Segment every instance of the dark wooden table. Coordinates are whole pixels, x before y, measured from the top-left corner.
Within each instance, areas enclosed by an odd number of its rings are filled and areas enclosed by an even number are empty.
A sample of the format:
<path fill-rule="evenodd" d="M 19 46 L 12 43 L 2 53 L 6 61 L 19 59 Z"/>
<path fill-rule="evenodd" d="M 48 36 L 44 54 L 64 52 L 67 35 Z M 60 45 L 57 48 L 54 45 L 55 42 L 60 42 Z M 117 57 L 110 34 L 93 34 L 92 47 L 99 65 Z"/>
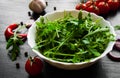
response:
<path fill-rule="evenodd" d="M 34 56 L 37 54 L 34 54 L 27 43 L 27 42 L 23 45 L 20 48 L 21 52 L 19 57 L 18 57 L 16 61 L 11 61 L 8 56 L 8 52 L 5 47 L 6 47 L 6 41 L 4 35 L 5 28 L 10 24 L 15 23 L 15 22 L 18 23 L 22 21 L 24 22 L 28 22 L 30 19 L 30 17 L 28 15 L 28 11 L 30 11 L 29 7 L 28 9 L 28 5 L 30 1 L 31 0 L 0 0 L 0 78 L 34 78 L 32 77 L 30 77 L 26 72 L 24 68 L 25 63 L 27 58 L 24 55 L 25 52 L 28 52 L 29 55 Z M 44 67 L 43 71 L 38 77 L 33 77 L 35 78 L 120 78 L 120 62 L 116 62 L 111 60 L 106 56 L 104 58 L 100 60 L 95 64 L 87 68 L 79 70 L 65 70 L 56 68 L 46 63 L 44 63 Z M 75 8 L 75 5 L 81 0 L 46 0 L 48 3 L 48 5 L 45 10 L 46 13 L 54 11 L 54 7 L 56 7 L 56 10 L 73 9 Z M 113 14 L 107 15 L 106 19 L 111 22 L 112 25 L 114 26 L 118 24 L 120 24 L 120 10 Z M 16 63 L 18 63 L 20 64 L 20 68 L 18 70 L 16 67 Z M 34 13 L 33 15 L 35 15 Z M 118 31 L 117 33 L 119 33 Z"/>

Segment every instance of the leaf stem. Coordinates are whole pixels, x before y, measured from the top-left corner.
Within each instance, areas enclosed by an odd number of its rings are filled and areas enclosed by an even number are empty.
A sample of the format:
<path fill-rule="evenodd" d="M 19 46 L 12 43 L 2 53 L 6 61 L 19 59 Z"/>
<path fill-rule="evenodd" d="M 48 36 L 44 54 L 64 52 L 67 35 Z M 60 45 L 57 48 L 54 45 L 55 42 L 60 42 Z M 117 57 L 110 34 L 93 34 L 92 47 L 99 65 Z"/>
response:
<path fill-rule="evenodd" d="M 100 28 L 102 29 L 98 29 L 85 35 L 82 39 L 86 38 L 87 37 L 95 34 L 99 32 L 102 32 L 110 30 L 107 28 Z"/>

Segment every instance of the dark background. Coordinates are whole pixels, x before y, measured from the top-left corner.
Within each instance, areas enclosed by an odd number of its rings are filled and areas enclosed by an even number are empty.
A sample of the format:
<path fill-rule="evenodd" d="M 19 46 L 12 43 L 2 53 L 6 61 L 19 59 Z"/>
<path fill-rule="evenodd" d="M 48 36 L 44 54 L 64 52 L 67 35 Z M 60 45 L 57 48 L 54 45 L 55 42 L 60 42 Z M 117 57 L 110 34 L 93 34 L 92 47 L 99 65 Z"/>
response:
<path fill-rule="evenodd" d="M 46 63 L 44 63 L 44 68 L 42 73 L 37 77 L 32 77 L 28 75 L 25 71 L 24 66 L 27 59 L 24 55 L 25 52 L 29 52 L 27 53 L 32 56 L 36 56 L 36 54 L 32 52 L 31 48 L 29 46 L 26 40 L 26 43 L 20 47 L 21 52 L 19 57 L 18 57 L 16 61 L 11 61 L 7 54 L 8 51 L 6 49 L 6 41 L 4 35 L 5 28 L 9 25 L 13 23 L 18 23 L 22 21 L 26 23 L 27 22 L 31 20 L 29 16 L 28 15 L 28 11 L 30 11 L 31 12 L 28 6 L 30 2 L 30 0 L 0 0 L 0 78 L 120 78 L 120 62 L 116 62 L 111 60 L 106 56 L 93 65 L 87 68 L 79 70 L 65 70 L 56 68 Z M 81 0 L 45 0 L 48 2 L 48 6 L 46 7 L 45 12 L 46 13 L 54 11 L 54 7 L 56 7 L 56 10 L 73 9 L 75 8 L 75 5 Z M 108 15 L 106 15 L 105 19 L 109 21 L 114 26 L 119 24 L 120 26 L 120 10 L 115 13 L 111 13 Z M 20 64 L 20 68 L 18 70 L 16 67 L 16 63 L 18 63 Z M 35 18 L 40 15 L 35 14 L 33 14 Z M 116 31 L 116 32 L 119 38 L 119 31 Z"/>

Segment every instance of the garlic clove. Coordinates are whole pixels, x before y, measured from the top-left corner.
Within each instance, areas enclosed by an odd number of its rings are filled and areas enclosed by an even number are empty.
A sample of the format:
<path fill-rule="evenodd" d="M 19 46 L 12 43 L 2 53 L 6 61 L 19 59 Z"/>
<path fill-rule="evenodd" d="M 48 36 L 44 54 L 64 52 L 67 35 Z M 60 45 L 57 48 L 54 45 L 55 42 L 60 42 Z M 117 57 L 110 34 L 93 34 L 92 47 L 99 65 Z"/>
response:
<path fill-rule="evenodd" d="M 41 13 L 43 10 L 39 4 L 34 1 L 32 1 L 30 5 L 30 9 L 34 12 L 39 13 Z"/>
<path fill-rule="evenodd" d="M 42 1 L 35 1 L 38 2 L 40 4 L 41 4 L 42 9 L 44 10 L 46 8 L 46 4 L 44 0 L 40 0 Z"/>
<path fill-rule="evenodd" d="M 29 5 L 29 8 L 34 12 L 39 13 L 43 12 L 43 11 L 46 7 L 45 1 L 43 0 L 32 0 Z"/>

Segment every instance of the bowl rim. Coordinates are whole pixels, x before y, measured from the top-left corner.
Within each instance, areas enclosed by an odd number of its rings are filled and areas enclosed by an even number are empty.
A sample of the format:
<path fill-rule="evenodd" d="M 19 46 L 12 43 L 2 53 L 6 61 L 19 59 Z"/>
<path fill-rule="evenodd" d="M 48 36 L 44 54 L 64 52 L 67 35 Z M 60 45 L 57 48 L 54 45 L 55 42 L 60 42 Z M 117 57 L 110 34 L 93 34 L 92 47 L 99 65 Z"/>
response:
<path fill-rule="evenodd" d="M 115 43 L 115 41 L 113 41 L 109 42 L 108 46 L 109 45 L 101 55 L 95 58 L 91 59 L 89 60 L 91 61 L 87 61 L 76 63 L 72 63 L 62 62 L 50 59 L 51 58 L 46 57 L 43 55 L 38 51 L 34 49 L 31 50 L 34 52 L 43 59 L 49 61 L 53 62 L 54 63 L 58 63 L 66 65 L 77 65 L 89 63 L 94 62 L 105 56 L 106 54 L 112 50 L 113 46 Z M 112 33 L 115 37 L 116 40 L 116 35 L 114 29 L 110 23 L 110 22 L 106 20 L 102 17 L 97 15 L 94 13 L 89 13 L 92 15 L 98 18 L 100 18 L 108 24 Z M 30 43 L 31 35 L 30 37 L 33 26 L 34 28 L 35 26 L 35 22 L 38 21 L 40 17 L 32 24 L 33 25 L 29 28 L 28 32 L 28 36 L 27 37 L 29 46 L 32 48 L 33 48 L 33 46 L 31 42 Z M 51 12 L 48 13 L 43 16 L 43 17 L 47 17 L 47 16 L 52 14 L 64 12 L 64 11 L 71 12 L 75 12 L 73 11 L 80 12 L 77 10 L 71 9 L 67 9 L 65 10 L 59 10 Z M 82 10 L 83 13 L 87 13 L 88 15 L 89 12 Z M 106 49 L 110 51 L 106 52 L 105 51 L 107 50 Z"/>

